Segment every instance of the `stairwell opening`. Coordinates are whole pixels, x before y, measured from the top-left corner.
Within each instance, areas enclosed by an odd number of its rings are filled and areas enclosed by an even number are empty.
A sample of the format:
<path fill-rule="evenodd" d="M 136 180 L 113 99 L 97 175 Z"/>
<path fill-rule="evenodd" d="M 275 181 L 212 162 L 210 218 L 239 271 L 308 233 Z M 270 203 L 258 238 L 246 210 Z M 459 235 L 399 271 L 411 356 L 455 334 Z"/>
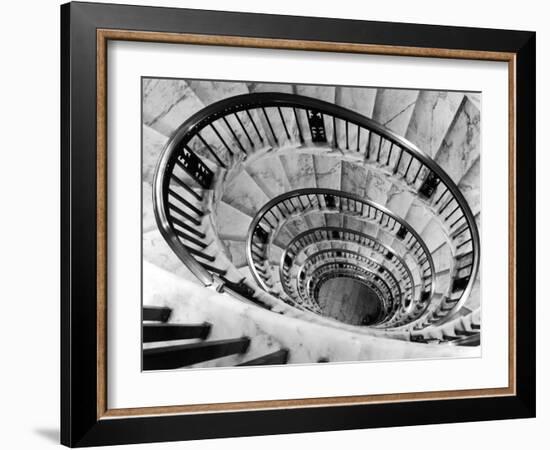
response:
<path fill-rule="evenodd" d="M 145 264 L 143 305 L 168 306 L 174 310 L 170 324 L 148 328 L 147 340 L 170 337 L 176 324 L 178 337 L 210 328 L 214 333 L 203 342 L 162 350 L 182 357 L 199 349 L 210 359 L 201 365 L 225 365 L 215 358 L 230 351 L 234 364 L 270 364 L 350 360 L 352 346 L 334 344 L 349 337 L 369 349 L 373 337 L 394 341 L 380 351 L 387 358 L 465 354 L 436 344 L 479 345 L 480 324 L 479 289 L 479 112 L 470 94 L 406 90 L 250 83 L 146 79 L 143 83 L 144 261 L 176 276 L 177 290 L 156 281 L 162 275 Z M 191 289 L 197 284 L 217 293 L 211 297 L 204 293 L 193 307 Z M 313 355 L 319 341 L 339 349 L 329 356 L 326 351 Z M 178 284 L 181 277 L 194 285 Z M 295 318 L 302 323 L 295 331 Z M 477 117 L 472 128 L 469 118 Z"/>
<path fill-rule="evenodd" d="M 349 277 L 340 277 L 326 280 L 320 287 L 317 300 L 324 314 L 327 316 L 351 325 L 369 325 L 376 322 L 381 316 L 383 309 L 382 302 L 376 293 L 362 281 Z"/>

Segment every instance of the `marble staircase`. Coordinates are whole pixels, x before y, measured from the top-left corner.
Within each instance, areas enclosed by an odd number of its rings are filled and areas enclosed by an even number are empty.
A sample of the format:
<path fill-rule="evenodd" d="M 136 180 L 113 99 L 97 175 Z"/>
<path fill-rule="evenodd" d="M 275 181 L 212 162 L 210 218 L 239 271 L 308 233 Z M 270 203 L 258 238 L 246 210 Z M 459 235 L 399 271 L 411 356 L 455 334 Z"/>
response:
<path fill-rule="evenodd" d="M 460 209 L 443 182 L 430 186 L 425 166 L 390 142 L 350 122 L 324 118 L 324 141 L 316 140 L 307 115 L 294 107 L 255 108 L 231 114 L 203 129 L 187 144 L 211 173 L 211 183 L 202 185 L 182 169 L 179 162 L 174 165 L 170 211 L 176 222 L 175 228 L 186 250 L 213 275 L 219 296 L 228 297 L 227 292 L 265 320 L 281 316 L 360 336 L 393 341 L 427 350 L 426 344 L 471 345 L 479 340 L 480 309 L 479 274 L 463 302 L 461 295 L 465 289 L 455 280 L 468 277 L 473 243 L 468 233 L 453 237 L 460 229 Z M 480 114 L 475 94 L 386 89 L 220 82 L 144 79 L 143 85 L 143 257 L 146 262 L 186 283 L 198 283 L 196 274 L 181 262 L 158 229 L 153 210 L 154 175 L 163 150 L 185 120 L 216 102 L 244 94 L 282 92 L 321 99 L 363 115 L 412 142 L 446 172 L 465 199 L 479 226 Z M 289 293 L 282 278 L 284 250 L 296 236 L 310 229 L 335 227 L 370 236 L 396 253 L 410 270 L 410 283 L 400 282 L 403 292 L 415 292 L 406 303 L 405 296 L 384 326 L 352 328 L 333 319 L 319 316 L 318 304 L 300 305 Z M 399 235 L 399 229 L 364 217 L 347 203 L 336 210 L 327 203 L 285 210 L 264 254 L 265 286 L 260 283 L 247 255 L 252 223 L 264 206 L 289 192 L 306 189 L 342 191 L 356 198 L 365 199 L 391 212 L 409 224 L 426 246 L 432 261 L 427 283 L 425 266 L 414 247 Z M 329 250 L 347 250 L 381 263 L 385 261 L 382 255 L 353 242 L 327 239 L 313 242 L 296 260 L 298 265 L 289 272 L 291 284 L 298 286 L 299 267 L 313 254 Z M 291 362 L 312 362 L 293 356 L 293 345 L 282 348 L 262 348 L 263 354 L 287 351 Z M 233 355 L 202 364 L 223 365 L 229 357 L 233 366 L 243 362 Z M 393 268 L 399 265 L 391 256 L 386 265 Z M 273 337 L 284 332 L 274 327 Z M 418 194 L 432 188 L 430 196 Z M 429 284 L 429 299 L 422 293 L 428 289 Z M 250 357 L 263 358 L 259 352 Z M 429 345 L 428 355 L 436 345 Z"/>

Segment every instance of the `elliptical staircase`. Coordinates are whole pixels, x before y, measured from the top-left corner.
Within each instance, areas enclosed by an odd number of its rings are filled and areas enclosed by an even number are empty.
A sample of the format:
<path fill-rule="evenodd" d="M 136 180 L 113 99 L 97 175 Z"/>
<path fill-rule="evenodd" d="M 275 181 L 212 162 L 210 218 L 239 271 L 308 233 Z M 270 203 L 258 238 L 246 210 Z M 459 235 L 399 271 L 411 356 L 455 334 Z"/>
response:
<path fill-rule="evenodd" d="M 144 255 L 150 255 L 153 263 L 188 279 L 192 278 L 247 305 L 319 325 L 378 338 L 399 340 L 428 350 L 436 345 L 477 346 L 480 340 L 479 277 L 479 111 L 475 95 L 380 89 L 365 89 L 166 80 L 144 80 Z M 377 317 L 355 317 L 353 322 L 327 310 L 320 301 L 320 293 L 333 279 L 351 279 L 365 286 L 379 305 Z M 226 344 L 235 352 L 245 353 L 251 338 L 239 336 L 212 343 L 207 340 L 196 343 L 164 346 L 166 352 L 187 352 L 190 344 L 204 358 L 200 360 L 182 358 L 175 364 L 148 365 L 148 355 L 163 352 L 162 346 L 144 350 L 144 369 L 183 367 L 222 356 Z M 205 331 L 205 326 L 173 324 L 155 337 L 182 336 L 190 329 Z M 294 362 L 292 348 L 279 348 L 273 357 L 256 356 L 252 361 Z M 174 254 L 157 251 L 162 237 Z M 277 336 L 276 326 L 269 333 Z"/>

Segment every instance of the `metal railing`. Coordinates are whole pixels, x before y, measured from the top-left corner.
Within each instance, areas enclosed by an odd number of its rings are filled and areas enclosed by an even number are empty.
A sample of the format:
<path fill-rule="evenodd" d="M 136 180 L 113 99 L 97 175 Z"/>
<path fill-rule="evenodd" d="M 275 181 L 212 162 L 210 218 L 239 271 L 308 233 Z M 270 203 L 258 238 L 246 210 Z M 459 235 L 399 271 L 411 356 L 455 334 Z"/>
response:
<path fill-rule="evenodd" d="M 207 251 L 206 235 L 201 229 L 202 219 L 205 213 L 203 207 L 213 186 L 221 173 L 260 148 L 291 144 L 335 147 L 345 151 L 363 154 L 364 163 L 374 165 L 407 185 L 431 208 L 447 228 L 457 268 L 453 277 L 452 296 L 433 312 L 427 323 L 440 323 L 458 311 L 470 293 L 479 267 L 479 236 L 473 215 L 465 199 L 452 180 L 436 163 L 413 144 L 374 121 L 357 113 L 333 104 L 304 96 L 274 92 L 239 95 L 211 104 L 189 118 L 178 128 L 165 147 L 155 171 L 153 197 L 155 215 L 159 229 L 165 240 L 179 258 L 204 285 L 213 284 L 213 274 L 224 279 L 227 270 L 216 265 L 216 256 Z"/>
<path fill-rule="evenodd" d="M 362 282 L 368 286 L 374 291 L 383 307 L 382 308 L 383 312 L 376 321 L 377 324 L 386 320 L 389 315 L 393 314 L 400 300 L 393 297 L 391 289 L 378 273 L 367 268 L 355 264 L 344 262 L 331 262 L 320 265 L 315 271 L 308 283 L 307 289 L 309 298 L 314 298 L 318 305 L 319 292 L 320 288 L 327 280 L 340 277 L 351 278 Z"/>
<path fill-rule="evenodd" d="M 357 217 L 364 221 L 375 223 L 379 228 L 402 242 L 407 251 L 417 262 L 421 279 L 420 289 L 422 299 L 431 297 L 434 287 L 434 265 L 431 255 L 422 239 L 408 223 L 380 205 L 352 194 L 334 190 L 314 188 L 309 188 L 288 192 L 272 199 L 260 209 L 250 224 L 246 249 L 249 266 L 256 281 L 263 289 L 270 290 L 270 271 L 268 261 L 270 246 L 281 227 L 292 217 L 314 212 L 336 212 Z M 286 247 L 281 257 L 279 268 L 281 282 L 285 288 L 285 280 L 296 256 L 303 247 L 318 240 L 340 240 L 354 242 L 386 251 L 375 239 L 353 230 L 332 229 L 325 227 L 306 231 L 295 237 Z"/>
<path fill-rule="evenodd" d="M 356 252 L 340 248 L 332 248 L 317 252 L 308 257 L 301 267 L 298 270 L 296 278 L 296 289 L 302 300 L 306 294 L 305 283 L 321 265 L 330 262 L 341 263 L 353 261 L 354 265 L 370 270 L 375 273 L 383 279 L 389 288 L 392 296 L 397 303 L 402 303 L 402 293 L 399 283 L 393 274 L 391 270 L 385 268 L 385 266 L 368 257 Z"/>
<path fill-rule="evenodd" d="M 281 263 L 279 266 L 280 273 L 279 277 L 284 282 L 283 286 L 292 289 L 290 282 L 291 278 L 290 271 L 291 262 L 295 260 L 301 253 L 306 253 L 309 247 L 316 247 L 322 242 L 355 243 L 360 249 L 369 250 L 380 255 L 380 259 L 384 261 L 384 267 L 394 269 L 388 271 L 393 274 L 394 270 L 400 277 L 406 297 L 414 298 L 415 294 L 415 284 L 413 276 L 406 262 L 390 247 L 381 243 L 375 238 L 364 233 L 349 228 L 329 227 L 320 227 L 309 230 L 298 235 L 290 242 L 285 251 L 281 257 Z M 334 258 L 338 257 L 338 250 L 332 249 L 325 251 L 329 254 L 335 251 Z"/>

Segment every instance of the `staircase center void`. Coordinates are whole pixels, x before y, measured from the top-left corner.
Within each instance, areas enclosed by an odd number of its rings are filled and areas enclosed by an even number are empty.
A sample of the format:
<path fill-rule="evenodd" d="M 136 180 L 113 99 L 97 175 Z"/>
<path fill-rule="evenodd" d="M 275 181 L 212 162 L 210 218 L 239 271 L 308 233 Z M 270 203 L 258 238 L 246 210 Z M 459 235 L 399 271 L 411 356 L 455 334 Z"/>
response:
<path fill-rule="evenodd" d="M 358 280 L 347 277 L 340 277 L 327 280 L 320 288 L 317 300 L 324 314 L 337 320 L 353 325 L 367 325 L 375 322 L 381 313 L 382 309 L 382 304 L 376 293 L 365 284 Z"/>
<path fill-rule="evenodd" d="M 449 158 L 435 159 L 389 128 L 379 121 L 337 104 L 315 98 L 280 92 L 257 92 L 225 97 L 196 111 L 173 131 L 159 159 L 152 184 L 154 211 L 158 229 L 171 249 L 200 283 L 261 307 L 285 314 L 309 313 L 328 316 L 351 325 L 371 325 L 373 335 L 380 330 L 391 330 L 399 334 L 441 325 L 454 318 L 471 296 L 479 265 L 479 235 L 474 214 L 459 187 L 461 177 L 452 177 L 439 165 Z M 327 278 L 354 277 L 364 283 L 349 282 L 349 288 L 335 291 L 319 304 L 319 291 Z M 469 192 L 477 192 L 474 185 L 467 184 Z"/>

